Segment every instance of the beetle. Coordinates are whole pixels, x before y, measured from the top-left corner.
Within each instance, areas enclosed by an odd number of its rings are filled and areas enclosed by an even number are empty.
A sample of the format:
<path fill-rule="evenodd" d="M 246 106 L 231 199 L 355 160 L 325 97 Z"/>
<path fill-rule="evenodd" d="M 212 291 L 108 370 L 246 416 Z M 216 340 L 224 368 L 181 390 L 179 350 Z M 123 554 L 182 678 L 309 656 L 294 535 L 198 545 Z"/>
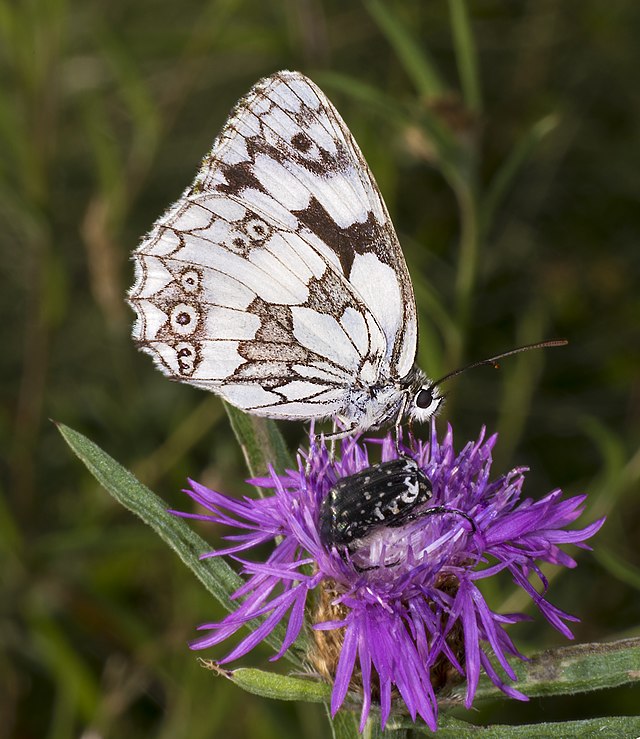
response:
<path fill-rule="evenodd" d="M 320 541 L 328 551 L 333 547 L 343 551 L 354 552 L 362 540 L 374 531 L 384 527 L 397 528 L 423 516 L 447 512 L 453 512 L 465 517 L 476 531 L 475 523 L 467 514 L 457 509 L 441 506 L 424 509 L 423 505 L 431 499 L 433 494 L 431 482 L 415 460 L 407 456 L 375 464 L 352 475 L 341 478 L 330 490 L 320 506 L 319 525 Z"/>

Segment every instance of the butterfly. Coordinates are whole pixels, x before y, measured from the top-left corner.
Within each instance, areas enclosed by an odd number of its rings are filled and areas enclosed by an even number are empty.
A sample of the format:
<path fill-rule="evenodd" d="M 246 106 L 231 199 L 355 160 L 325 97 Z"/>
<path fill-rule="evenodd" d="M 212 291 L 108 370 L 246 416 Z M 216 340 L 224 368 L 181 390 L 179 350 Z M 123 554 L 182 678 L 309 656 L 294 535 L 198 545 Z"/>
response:
<path fill-rule="evenodd" d="M 334 106 L 312 81 L 297 71 L 281 71 L 258 82 L 236 105 L 192 184 L 155 224 L 134 253 L 136 279 L 128 298 L 137 315 L 132 335 L 142 351 L 151 355 L 160 369 L 172 379 L 215 392 L 231 404 L 251 413 L 278 419 L 339 418 L 347 433 L 410 420 L 427 421 L 438 409 L 443 399 L 437 388 L 416 365 L 418 331 L 415 298 L 403 253 L 376 182 L 355 140 Z"/>

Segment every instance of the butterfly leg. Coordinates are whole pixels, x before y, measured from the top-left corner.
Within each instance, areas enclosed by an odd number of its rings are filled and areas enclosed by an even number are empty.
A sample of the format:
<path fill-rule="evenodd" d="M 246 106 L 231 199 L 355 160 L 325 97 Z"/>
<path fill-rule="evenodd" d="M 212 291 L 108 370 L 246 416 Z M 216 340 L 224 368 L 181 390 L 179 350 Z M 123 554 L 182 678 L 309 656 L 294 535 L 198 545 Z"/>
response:
<path fill-rule="evenodd" d="M 337 430 L 335 419 L 333 425 L 333 432 L 325 436 L 325 441 L 331 442 L 330 451 L 331 460 L 333 461 L 335 457 L 335 452 L 336 442 L 346 438 L 358 430 L 358 425 L 353 425 L 345 429 Z"/>
<path fill-rule="evenodd" d="M 332 432 L 332 433 L 324 436 L 324 439 L 333 442 L 343 439 L 347 437 L 352 433 L 356 431 L 357 427 L 355 426 L 350 427 L 350 428 Z"/>
<path fill-rule="evenodd" d="M 310 442 L 305 465 L 305 475 L 308 479 L 311 469 L 311 462 L 319 447 L 321 446 L 324 435 L 315 433 L 315 425 L 312 420 L 309 430 L 309 438 Z"/>
<path fill-rule="evenodd" d="M 403 396 L 400 406 L 399 411 L 394 424 L 394 434 L 395 446 L 398 458 L 407 456 L 400 446 L 400 442 L 402 438 L 402 421 L 405 414 L 408 402 L 408 395 L 406 392 Z"/>
<path fill-rule="evenodd" d="M 311 442 L 310 447 L 310 451 L 305 468 L 305 473 L 308 475 L 310 468 L 311 451 L 316 449 L 316 447 L 322 447 L 325 442 L 330 442 L 329 453 L 331 463 L 335 460 L 335 442 L 347 437 L 356 430 L 356 425 L 345 429 L 337 430 L 335 420 L 333 420 L 333 432 L 329 434 L 322 433 L 318 434 L 312 433 L 310 436 Z"/>
<path fill-rule="evenodd" d="M 332 463 L 335 459 L 336 443 L 339 439 L 344 438 L 347 434 L 342 435 L 342 433 L 337 431 L 337 423 L 335 418 L 333 418 L 332 423 L 332 433 L 327 437 L 330 442 L 330 456 Z M 349 433 L 350 433 L 352 429 L 349 429 Z"/>

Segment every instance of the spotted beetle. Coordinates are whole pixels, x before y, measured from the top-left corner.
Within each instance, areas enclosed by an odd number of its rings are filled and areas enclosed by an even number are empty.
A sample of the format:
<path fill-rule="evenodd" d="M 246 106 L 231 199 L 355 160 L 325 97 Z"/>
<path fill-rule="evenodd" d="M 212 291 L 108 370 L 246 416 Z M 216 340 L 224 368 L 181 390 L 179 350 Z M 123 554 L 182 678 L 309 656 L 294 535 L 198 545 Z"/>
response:
<path fill-rule="evenodd" d="M 426 509 L 420 507 L 432 498 L 432 483 L 412 458 L 402 457 L 373 465 L 359 472 L 341 479 L 335 484 L 321 504 L 319 520 L 319 533 L 321 542 L 329 550 L 333 547 L 351 552 L 357 548 L 359 542 L 375 530 L 384 527 L 399 527 L 421 516 L 444 512 L 455 512 L 469 520 L 475 531 L 475 525 L 472 519 L 461 511 L 443 506 L 438 506 Z"/>

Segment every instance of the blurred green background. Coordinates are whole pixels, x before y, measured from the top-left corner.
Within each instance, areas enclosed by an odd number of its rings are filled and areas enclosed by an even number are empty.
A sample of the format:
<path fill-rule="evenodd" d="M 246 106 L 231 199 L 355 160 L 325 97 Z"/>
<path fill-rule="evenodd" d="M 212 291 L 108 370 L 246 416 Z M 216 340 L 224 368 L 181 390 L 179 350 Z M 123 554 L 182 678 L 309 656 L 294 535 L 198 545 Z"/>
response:
<path fill-rule="evenodd" d="M 190 505 L 180 491 L 187 475 L 228 492 L 247 492 L 243 461 L 218 398 L 165 379 L 130 341 L 132 313 L 123 300 L 133 273 L 129 255 L 143 233 L 188 184 L 235 101 L 259 78 L 282 68 L 300 69 L 320 84 L 342 113 L 373 169 L 398 231 L 414 281 L 421 319 L 420 362 L 432 376 L 525 342 L 563 336 L 571 345 L 505 360 L 499 372 L 480 368 L 454 381 L 439 428 L 452 421 L 460 447 L 484 425 L 501 433 L 494 468 L 497 475 L 515 464 L 531 466 L 526 492 L 535 498 L 555 487 L 591 494 L 584 524 L 605 513 L 609 518 L 591 553 L 578 552 L 579 568 L 552 578 L 550 600 L 583 620 L 574 629 L 579 642 L 638 636 L 640 575 L 638 482 L 640 477 L 640 84 L 640 5 L 635 1 L 479 0 L 468 5 L 472 36 L 467 35 L 462 1 L 210 0 L 171 2 L 4 0 L 0 5 L 0 227 L 3 333 L 0 421 L 3 496 L 0 500 L 0 735 L 20 737 L 242 737 L 323 737 L 329 735 L 320 707 L 278 704 L 245 694 L 200 667 L 186 645 L 199 623 L 221 617 L 220 608 L 150 530 L 111 500 L 75 459 L 48 419 L 57 419 L 87 434 L 176 508 Z M 623 689 L 571 699 L 503 702 L 464 716 L 470 720 L 520 723 L 638 712 L 640 690 Z M 528 652 L 561 644 L 562 638 L 541 620 L 511 629 L 518 646 Z M 488 594 L 495 609 L 528 608 L 505 582 Z M 292 446 L 303 437 L 300 424 L 281 424 Z M 268 667 L 266 649 L 245 657 L 243 664 Z M 222 532 L 200 529 L 213 546 Z"/>

